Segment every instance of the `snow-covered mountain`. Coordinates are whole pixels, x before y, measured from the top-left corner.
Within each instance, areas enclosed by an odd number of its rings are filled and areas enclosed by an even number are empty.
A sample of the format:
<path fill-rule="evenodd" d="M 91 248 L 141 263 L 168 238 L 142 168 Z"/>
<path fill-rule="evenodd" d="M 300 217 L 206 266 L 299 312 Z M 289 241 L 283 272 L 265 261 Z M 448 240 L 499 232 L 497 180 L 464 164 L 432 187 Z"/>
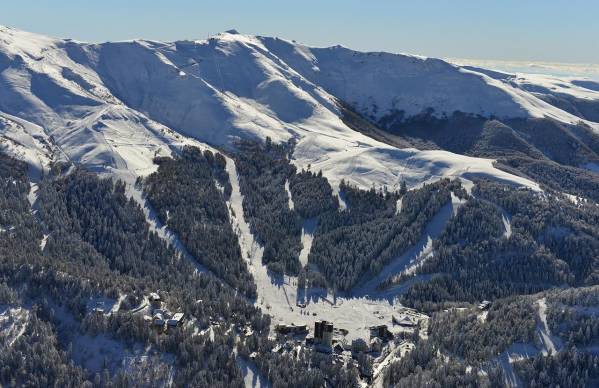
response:
<path fill-rule="evenodd" d="M 348 127 L 343 121 L 340 102 L 348 103 L 365 117 L 375 120 L 398 111 L 406 118 L 428 111 L 439 117 L 451 115 L 455 111 L 484 116 L 506 118 L 549 117 L 565 123 L 584 122 L 596 131 L 599 125 L 556 107 L 538 94 L 559 88 L 579 99 L 599 101 L 599 92 L 585 87 L 584 80 L 539 80 L 533 77 L 518 79 L 497 72 L 461 67 L 436 59 L 384 53 L 361 53 L 341 47 L 313 48 L 281 39 L 242 35 L 233 31 L 220 34 L 206 40 L 167 42 L 141 40 L 96 44 L 51 38 L 0 26 L 0 141 L 9 149 L 40 168 L 51 160 L 69 159 L 99 172 L 114 173 L 127 179 L 152 172 L 154 155 L 167 155 L 182 144 L 200 142 L 227 148 L 235 138 L 271 138 L 275 141 L 297 140 L 293 162 L 300 167 L 311 165 L 313 169 L 320 169 L 334 184 L 344 177 L 363 187 L 386 185 L 393 188 L 404 178 L 412 185 L 440 177 L 484 175 L 516 184 L 537 187 L 534 182 L 494 168 L 492 160 L 465 156 L 439 150 L 400 149 L 373 139 Z"/>

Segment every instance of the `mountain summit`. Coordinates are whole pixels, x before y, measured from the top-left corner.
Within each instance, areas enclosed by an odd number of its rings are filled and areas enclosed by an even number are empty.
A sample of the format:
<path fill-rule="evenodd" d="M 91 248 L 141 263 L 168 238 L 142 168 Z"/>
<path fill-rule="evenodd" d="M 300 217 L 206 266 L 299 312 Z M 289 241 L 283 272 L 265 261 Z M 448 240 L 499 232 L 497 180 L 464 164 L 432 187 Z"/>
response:
<path fill-rule="evenodd" d="M 397 187 L 401 179 L 413 184 L 445 176 L 487 176 L 521 185 L 537 187 L 532 181 L 495 169 L 490 159 L 473 158 L 438 149 L 424 151 L 375 139 L 349 127 L 344 118 L 348 107 L 370 123 L 405 122 L 424 115 L 439 119 L 449 118 L 456 112 L 479 117 L 507 119 L 548 118 L 568 125 L 584 122 L 596 131 L 599 125 L 567 112 L 538 97 L 536 92 L 546 86 L 483 70 L 462 68 L 438 59 L 385 53 L 363 53 L 341 47 L 315 48 L 276 38 L 243 35 L 231 30 L 205 40 L 166 42 L 140 40 L 94 44 L 52 38 L 0 26 L 0 115 L 4 143 L 39 167 L 50 160 L 68 159 L 96 170 L 131 177 L 151 172 L 154 155 L 167 154 L 181 142 L 198 141 L 227 148 L 235 138 L 271 139 L 277 142 L 295 139 L 293 162 L 301 167 L 312 165 L 335 183 L 343 177 L 363 187 L 374 185 Z M 570 83 L 559 87 L 567 93 L 588 100 L 599 101 L 599 93 Z"/>

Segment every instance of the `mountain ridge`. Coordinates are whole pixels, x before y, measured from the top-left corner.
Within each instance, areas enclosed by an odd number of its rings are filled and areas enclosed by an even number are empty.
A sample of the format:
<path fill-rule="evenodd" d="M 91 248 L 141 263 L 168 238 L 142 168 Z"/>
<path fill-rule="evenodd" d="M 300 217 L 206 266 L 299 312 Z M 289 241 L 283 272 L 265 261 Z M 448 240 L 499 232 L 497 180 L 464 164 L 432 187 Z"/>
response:
<path fill-rule="evenodd" d="M 12 29 L 0 28 L 0 66 L 4 91 L 0 97 L 0 109 L 6 122 L 12 116 L 41 127 L 48 138 L 73 160 L 100 171 L 125 176 L 133 176 L 153 171 L 151 160 L 154 155 L 168 155 L 181 143 L 198 141 L 227 148 L 234 138 L 272 139 L 277 142 L 295 139 L 297 143 L 292 161 L 299 167 L 314 166 L 336 184 L 344 177 L 361 187 L 382 186 L 397 187 L 402 179 L 412 186 L 438 177 L 481 175 L 537 189 L 534 182 L 494 169 L 492 160 L 468 157 L 443 151 L 421 151 L 410 148 L 399 149 L 356 132 L 342 123 L 340 101 L 348 102 L 366 118 L 377 119 L 368 109 L 384 113 L 392 110 L 378 107 L 377 100 L 394 100 L 388 93 L 404 93 L 415 98 L 406 102 L 416 114 L 428 104 L 457 100 L 439 89 L 419 95 L 414 92 L 423 78 L 430 85 L 448 78 L 440 87 L 455 81 L 454 89 L 468 85 L 479 87 L 490 97 L 489 106 L 507 106 L 516 118 L 526 112 L 509 93 L 488 83 L 490 76 L 472 72 L 440 60 L 385 53 L 361 53 L 337 46 L 318 49 L 274 38 L 222 33 L 205 40 L 168 42 L 141 40 L 89 44 L 70 40 L 55 39 Z M 383 87 L 374 90 L 381 95 L 364 96 L 370 82 L 378 85 L 386 80 L 384 76 L 370 79 L 377 71 L 351 70 L 361 62 L 401 62 L 401 68 L 390 66 L 384 75 L 400 74 L 399 86 L 386 93 Z M 345 72 L 353 75 L 350 82 L 338 82 L 326 71 L 336 63 L 347 64 Z M 14 126 L 4 125 L 3 138 L 15 140 Z M 429 106 L 436 114 L 447 115 L 453 107 L 444 108 Z M 558 109 L 538 99 L 539 104 L 551 115 Z M 400 76 L 417 78 L 406 90 Z M 574 121 L 569 114 L 558 110 L 557 118 Z M 365 110 L 363 101 L 375 101 L 370 108 Z M 350 84 L 353 93 L 339 91 Z M 466 101 L 478 99 L 466 94 Z M 318 70 L 306 66 L 317 63 Z M 482 114 L 470 108 L 470 114 Z M 495 96 L 505 103 L 496 103 Z"/>

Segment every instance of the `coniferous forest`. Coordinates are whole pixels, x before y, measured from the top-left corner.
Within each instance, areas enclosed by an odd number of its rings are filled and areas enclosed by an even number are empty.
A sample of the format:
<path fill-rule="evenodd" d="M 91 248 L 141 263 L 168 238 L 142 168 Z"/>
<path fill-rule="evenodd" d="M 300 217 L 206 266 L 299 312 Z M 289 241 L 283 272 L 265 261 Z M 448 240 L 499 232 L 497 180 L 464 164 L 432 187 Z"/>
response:
<path fill-rule="evenodd" d="M 279 339 L 273 336 L 270 314 L 252 304 L 257 296 L 256 283 L 241 253 L 238 237 L 232 226 L 229 204 L 232 189 L 224 155 L 187 146 L 173 157 L 156 158 L 156 171 L 136 183 L 161 223 L 176 233 L 187 252 L 207 271 L 198 268 L 150 226 L 139 203 L 131 197 L 124 182 L 100 177 L 72 164 L 56 164 L 37 185 L 29 182 L 26 164 L 0 153 L 0 305 L 19 333 L 0 336 L 0 383 L 11 386 L 117 386 L 150 385 L 203 386 L 244 386 L 239 360 L 250 363 L 273 387 L 356 387 L 372 364 L 368 356 L 358 356 L 354 363 L 339 363 L 334 356 L 305 347 L 282 352 Z M 507 378 L 499 360 L 517 346 L 539 346 L 539 303 L 544 302 L 547 326 L 561 349 L 545 355 L 541 352 L 512 364 L 515 377 L 527 386 L 591 386 L 599 381 L 597 356 L 591 351 L 598 343 L 599 213 L 596 206 L 585 202 L 576 204 L 552 190 L 541 194 L 480 179 L 468 193 L 457 180 L 442 180 L 414 189 L 360 188 L 342 181 L 337 194 L 322 173 L 294 167 L 288 156 L 294 145 L 244 141 L 231 154 L 237 166 L 245 216 L 264 251 L 263 261 L 273 273 L 306 274 L 299 261 L 301 227 L 304 220 L 316 220 L 314 239 L 308 258 L 312 283 L 339 291 L 351 291 L 362 278 L 376 275 L 391 260 L 418 241 L 429 221 L 454 198 L 462 202 L 433 243 L 433 252 L 413 273 L 388 278 L 379 288 L 395 287 L 417 276 L 428 279 L 408 286 L 398 301 L 430 315 L 425 334 L 407 337 L 414 349 L 389 364 L 380 377 L 385 386 L 504 386 Z M 160 335 L 137 313 L 151 292 L 159 292 L 169 309 L 183 312 L 190 323 Z M 110 314 L 95 312 L 90 303 L 97 300 L 118 301 Z M 77 350 L 84 343 L 106 356 L 98 362 Z M 484 298 L 493 302 L 484 315 L 475 305 Z M 144 355 L 143 367 L 126 361 Z M 110 348 L 130 350 L 111 353 Z"/>

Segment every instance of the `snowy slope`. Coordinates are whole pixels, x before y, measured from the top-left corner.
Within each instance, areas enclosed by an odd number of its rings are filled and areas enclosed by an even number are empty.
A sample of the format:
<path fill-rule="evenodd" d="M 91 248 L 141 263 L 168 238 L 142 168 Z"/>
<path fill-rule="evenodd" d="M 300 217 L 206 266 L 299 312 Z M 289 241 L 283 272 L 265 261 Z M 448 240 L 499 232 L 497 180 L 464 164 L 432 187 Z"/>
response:
<path fill-rule="evenodd" d="M 454 110 L 487 115 L 521 117 L 542 113 L 570 120 L 568 114 L 543 102 L 530 93 L 483 74 L 433 59 L 382 53 L 361 53 L 338 47 L 316 49 L 278 39 L 223 33 L 206 40 L 170 42 L 147 41 L 143 40 L 97 44 L 55 39 L 0 26 L 0 132 L 3 142 L 30 161 L 40 165 L 52 160 L 69 159 L 102 173 L 112 173 L 127 179 L 153 171 L 152 159 L 156 154 L 167 155 L 190 138 L 216 146 L 230 147 L 236 137 L 264 139 L 268 136 L 276 141 L 297 140 L 297 146 L 293 156 L 295 165 L 320 169 L 334 184 L 344 178 L 364 187 L 373 185 L 396 187 L 403 178 L 413 185 L 445 176 L 468 177 L 481 175 L 536 188 L 534 183 L 495 169 L 491 160 L 463 156 L 444 151 L 421 151 L 414 149 L 398 149 L 370 138 L 347 127 L 340 118 L 338 99 L 348 101 L 367 114 L 381 117 L 393 109 L 416 115 L 431 107 L 438 114 L 451 114 Z"/>
<path fill-rule="evenodd" d="M 499 117 L 524 117 L 528 113 L 509 94 L 499 88 L 489 87 L 485 78 L 479 75 L 462 71 L 457 67 L 439 59 L 377 52 L 366 53 L 354 51 L 341 46 L 325 48 L 312 48 L 276 38 L 262 38 L 263 42 L 270 50 L 304 75 L 343 100 L 351 104 L 366 116 L 378 119 L 394 110 L 404 111 L 407 117 L 418 114 L 432 107 L 438 115 L 449 115 L 457 110 L 470 113 L 486 115 L 494 114 Z"/>
<path fill-rule="evenodd" d="M 377 120 L 394 111 L 402 111 L 406 118 L 433 109 L 433 115 L 440 117 L 449 116 L 455 111 L 501 118 L 536 117 L 550 117 L 566 123 L 578 123 L 581 119 L 558 109 L 541 100 L 513 79 L 545 86 L 549 83 L 554 87 L 560 84 L 571 93 L 597 99 L 599 95 L 571 82 L 576 79 L 561 80 L 555 77 L 518 74 L 518 78 L 509 74 L 451 64 L 439 59 L 379 52 L 358 52 L 339 46 L 324 48 L 313 48 L 276 38 L 259 38 L 270 50 L 284 60 L 300 73 L 356 108 L 359 112 L 372 119 Z"/>
<path fill-rule="evenodd" d="M 593 90 L 593 81 L 589 80 L 584 80 L 579 77 L 559 77 L 537 74 L 522 74 L 518 73 L 513 76 L 512 81 L 519 87 L 532 93 L 545 94 L 565 94 L 580 99 L 595 101 L 599 101 L 599 83 L 597 88 Z"/>
<path fill-rule="evenodd" d="M 99 172 L 113 172 L 126 179 L 153 170 L 152 159 L 156 154 L 170 154 L 169 147 L 178 141 L 173 131 L 125 105 L 113 96 L 94 72 L 70 59 L 71 48 L 75 43 L 46 38 L 42 36 L 0 27 L 0 133 L 4 144 L 16 154 L 24 158 L 39 170 L 46 168 L 49 161 L 70 159 Z"/>

